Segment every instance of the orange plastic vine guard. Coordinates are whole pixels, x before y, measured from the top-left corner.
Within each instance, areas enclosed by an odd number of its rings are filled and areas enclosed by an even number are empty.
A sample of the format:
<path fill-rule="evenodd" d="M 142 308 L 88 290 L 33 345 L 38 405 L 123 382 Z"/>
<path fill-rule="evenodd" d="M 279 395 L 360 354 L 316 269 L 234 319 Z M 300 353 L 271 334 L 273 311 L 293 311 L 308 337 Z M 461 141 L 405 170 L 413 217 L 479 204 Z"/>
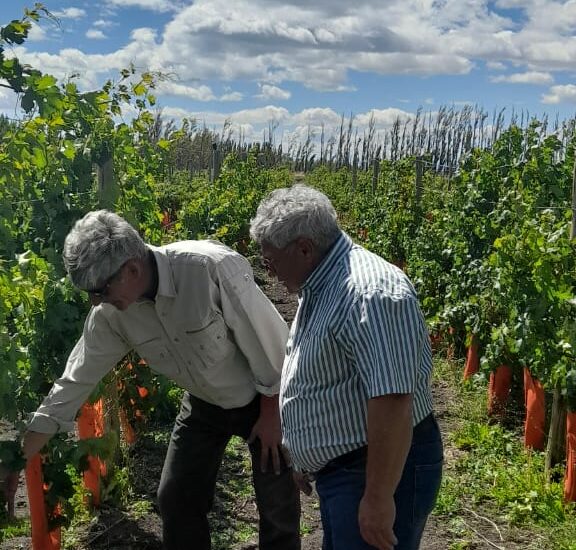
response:
<path fill-rule="evenodd" d="M 464 380 L 468 380 L 470 378 L 479 371 L 479 346 L 476 338 L 472 335 L 471 343 L 468 349 L 467 354 L 464 372 Z"/>
<path fill-rule="evenodd" d="M 119 415 L 120 425 L 125 442 L 129 445 L 133 445 L 136 441 L 136 433 L 134 429 L 128 420 L 126 411 L 122 407 L 119 411 Z"/>
<path fill-rule="evenodd" d="M 524 435 L 524 444 L 526 448 L 531 448 L 537 450 L 543 450 L 545 441 L 545 399 L 544 390 L 541 382 L 533 377 L 528 369 L 524 366 L 524 391 L 526 411 Z"/>
<path fill-rule="evenodd" d="M 506 365 L 500 365 L 495 371 L 490 374 L 488 393 L 488 415 L 494 417 L 503 417 L 509 397 L 512 380 L 512 370 L 510 366 Z"/>
<path fill-rule="evenodd" d="M 25 471 L 30 513 L 32 537 L 32 546 L 33 550 L 60 550 L 61 542 L 61 530 L 59 526 L 51 531 L 48 530 L 48 518 L 44 496 L 44 490 L 41 455 L 37 454 L 28 461 Z"/>
<path fill-rule="evenodd" d="M 82 406 L 80 414 L 78 418 L 78 432 L 81 439 L 100 437 L 104 435 L 104 425 L 103 400 L 101 399 L 92 404 L 86 403 Z M 88 456 L 88 468 L 83 475 L 84 484 L 87 490 L 91 492 L 92 496 L 92 504 L 97 507 L 100 505 L 100 480 L 102 476 L 106 476 L 106 463 L 97 457 Z"/>
<path fill-rule="evenodd" d="M 564 485 L 564 497 L 566 501 L 576 502 L 576 411 L 567 412 L 566 452 L 566 469 Z"/>

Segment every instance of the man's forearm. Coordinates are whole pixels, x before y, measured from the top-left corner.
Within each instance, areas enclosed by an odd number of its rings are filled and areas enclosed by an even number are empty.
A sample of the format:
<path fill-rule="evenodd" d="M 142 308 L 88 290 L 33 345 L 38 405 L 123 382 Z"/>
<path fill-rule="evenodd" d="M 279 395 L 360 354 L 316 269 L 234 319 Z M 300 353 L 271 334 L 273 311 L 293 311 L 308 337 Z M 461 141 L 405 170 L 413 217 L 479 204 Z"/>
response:
<path fill-rule="evenodd" d="M 389 497 L 393 495 L 400 480 L 412 438 L 412 410 L 413 396 L 409 394 L 393 394 L 368 400 L 368 452 L 365 497 L 378 500 Z"/>

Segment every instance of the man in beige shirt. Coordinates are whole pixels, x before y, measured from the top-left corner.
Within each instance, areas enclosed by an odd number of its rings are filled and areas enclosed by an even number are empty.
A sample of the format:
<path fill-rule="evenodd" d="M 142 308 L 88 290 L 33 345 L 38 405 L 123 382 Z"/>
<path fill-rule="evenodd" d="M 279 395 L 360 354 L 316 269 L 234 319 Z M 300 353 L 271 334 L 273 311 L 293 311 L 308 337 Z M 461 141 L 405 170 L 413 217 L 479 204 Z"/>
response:
<path fill-rule="evenodd" d="M 167 453 L 158 492 L 158 502 L 163 521 L 164 547 L 169 550 L 210 549 L 210 535 L 207 516 L 212 504 L 217 473 L 228 441 L 233 434 L 247 439 L 252 456 L 255 491 L 260 515 L 260 550 L 299 550 L 299 497 L 282 453 L 278 403 L 279 381 L 288 329 L 276 309 L 255 284 L 249 263 L 241 255 L 214 241 L 186 241 L 160 247 L 148 246 L 124 219 L 104 210 L 89 213 L 75 225 L 65 240 L 63 258 L 73 285 L 88 292 L 92 305 L 81 336 L 71 353 L 64 371 L 31 419 L 22 445 L 26 459 L 39 451 L 55 432 L 72 430 L 76 413 L 100 380 L 131 350 L 136 350 L 154 370 L 170 378 L 186 390 Z"/>

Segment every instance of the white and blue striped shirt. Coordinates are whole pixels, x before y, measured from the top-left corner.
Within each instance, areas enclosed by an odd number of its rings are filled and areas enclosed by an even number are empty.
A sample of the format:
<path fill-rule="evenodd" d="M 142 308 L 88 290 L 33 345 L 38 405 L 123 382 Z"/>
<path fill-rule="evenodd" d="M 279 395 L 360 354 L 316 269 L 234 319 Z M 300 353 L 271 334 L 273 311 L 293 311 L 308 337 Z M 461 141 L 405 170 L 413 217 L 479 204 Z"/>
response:
<path fill-rule="evenodd" d="M 295 468 L 300 471 L 317 472 L 332 459 L 367 444 L 367 401 L 377 396 L 412 393 L 414 397 L 413 420 L 414 426 L 433 411 L 430 384 L 432 357 L 428 333 L 414 288 L 404 273 L 398 268 L 353 242 L 343 232 L 328 254 L 303 285 L 297 313 L 291 328 L 283 370 L 280 394 L 281 417 L 284 442 L 291 454 Z"/>

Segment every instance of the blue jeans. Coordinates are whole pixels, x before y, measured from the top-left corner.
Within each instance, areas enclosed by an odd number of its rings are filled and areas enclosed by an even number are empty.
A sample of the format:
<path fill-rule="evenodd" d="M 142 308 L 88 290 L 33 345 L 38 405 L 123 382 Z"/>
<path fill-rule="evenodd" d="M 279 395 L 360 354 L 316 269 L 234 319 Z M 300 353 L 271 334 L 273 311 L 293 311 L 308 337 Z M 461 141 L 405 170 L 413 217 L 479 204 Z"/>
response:
<path fill-rule="evenodd" d="M 395 492 L 396 518 L 394 526 L 394 532 L 398 540 L 395 550 L 418 550 L 427 519 L 434 506 L 441 482 L 443 455 L 441 436 L 436 420 L 430 415 L 415 427 L 411 446 L 400 482 Z M 321 515 L 324 532 L 323 550 L 370 550 L 375 548 L 364 541 L 360 533 L 358 518 L 358 509 L 365 490 L 367 448 L 364 447 L 332 461 L 316 475 L 316 488 L 320 501 Z"/>

